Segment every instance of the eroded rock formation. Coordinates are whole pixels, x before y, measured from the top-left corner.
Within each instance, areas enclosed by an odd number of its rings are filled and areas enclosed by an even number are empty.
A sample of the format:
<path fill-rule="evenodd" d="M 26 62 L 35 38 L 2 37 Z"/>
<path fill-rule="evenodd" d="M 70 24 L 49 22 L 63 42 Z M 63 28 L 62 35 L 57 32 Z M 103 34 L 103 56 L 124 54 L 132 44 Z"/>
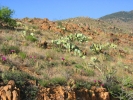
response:
<path fill-rule="evenodd" d="M 39 93 L 38 94 L 38 99 L 36 100 L 111 100 L 110 97 L 109 92 L 106 92 L 108 91 L 104 88 L 100 87 L 98 88 L 94 87 L 89 90 L 84 88 L 80 89 L 72 89 L 68 86 L 63 87 L 61 86 L 55 86 L 57 87 L 45 88 L 41 88 Z"/>
<path fill-rule="evenodd" d="M 1 84 L 0 89 L 0 100 L 20 100 L 20 91 L 16 86 L 14 80 L 10 80 L 7 85 L 3 85 L 5 84 L 1 81 L 1 83 L 0 86 Z"/>

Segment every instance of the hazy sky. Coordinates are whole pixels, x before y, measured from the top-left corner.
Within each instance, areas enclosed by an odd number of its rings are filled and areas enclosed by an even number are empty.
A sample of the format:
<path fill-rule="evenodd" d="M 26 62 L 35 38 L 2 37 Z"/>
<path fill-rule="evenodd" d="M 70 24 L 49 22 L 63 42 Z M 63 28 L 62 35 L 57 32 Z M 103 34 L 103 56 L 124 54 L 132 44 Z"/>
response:
<path fill-rule="evenodd" d="M 55 20 L 71 18 L 76 17 L 82 16 L 87 17 L 94 18 L 98 18 L 111 13 L 121 11 L 128 11 L 133 10 L 133 0 L 0 0 L 0 6 L 7 6 L 11 9 L 15 11 L 15 13 L 13 16 L 13 18 L 22 18 L 27 17 L 32 18 L 36 17 L 37 18 L 47 18 L 51 20 Z"/>

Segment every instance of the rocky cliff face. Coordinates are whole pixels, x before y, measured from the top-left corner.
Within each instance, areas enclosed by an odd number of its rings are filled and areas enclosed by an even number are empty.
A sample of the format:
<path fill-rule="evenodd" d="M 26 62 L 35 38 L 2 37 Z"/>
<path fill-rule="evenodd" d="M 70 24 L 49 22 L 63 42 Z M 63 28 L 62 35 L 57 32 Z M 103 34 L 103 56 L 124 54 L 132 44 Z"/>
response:
<path fill-rule="evenodd" d="M 112 99 L 109 93 L 106 88 L 100 87 L 98 87 L 92 86 L 90 90 L 89 90 L 85 88 L 76 89 L 72 88 L 69 86 L 63 86 L 57 85 L 59 86 L 53 86 L 48 88 L 44 87 L 40 87 L 37 96 L 36 100 L 118 100 L 116 99 Z M 20 92 L 19 88 L 16 87 L 14 80 L 10 80 L 6 86 L 3 82 L 0 82 L 0 100 L 23 100 L 19 96 L 24 94 L 20 94 Z M 26 100 L 28 100 L 27 98 Z"/>

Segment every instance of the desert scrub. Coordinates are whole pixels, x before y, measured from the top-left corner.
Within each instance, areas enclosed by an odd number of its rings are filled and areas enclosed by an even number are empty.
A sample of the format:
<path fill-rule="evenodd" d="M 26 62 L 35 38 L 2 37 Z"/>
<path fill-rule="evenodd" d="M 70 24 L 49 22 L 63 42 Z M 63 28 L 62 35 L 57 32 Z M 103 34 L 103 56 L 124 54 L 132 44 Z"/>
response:
<path fill-rule="evenodd" d="M 20 53 L 18 54 L 21 59 L 24 60 L 27 56 L 27 54 L 26 53 L 21 51 L 22 52 L 18 52 Z"/>
<path fill-rule="evenodd" d="M 26 40 L 33 42 L 37 41 L 38 40 L 35 36 L 29 35 L 27 35 L 26 38 Z"/>
<path fill-rule="evenodd" d="M 94 43 L 90 46 L 90 50 L 92 50 L 95 54 L 104 53 L 106 53 L 103 51 L 111 49 L 112 47 L 112 49 L 116 49 L 117 47 L 117 45 L 113 43 L 99 44 L 101 43 Z"/>
<path fill-rule="evenodd" d="M 17 46 L 4 45 L 2 45 L 1 50 L 5 55 L 9 54 L 16 53 L 18 54 L 20 51 L 19 47 Z"/>
<path fill-rule="evenodd" d="M 38 57 L 39 56 L 35 55 L 31 54 L 33 55 L 28 55 L 27 58 L 29 59 L 27 59 L 29 62 L 29 66 L 34 66 L 37 61 Z"/>
<path fill-rule="evenodd" d="M 37 34 L 41 35 L 43 33 L 39 30 L 38 30 L 34 32 L 36 33 L 34 34 Z"/>
<path fill-rule="evenodd" d="M 75 68 L 82 69 L 83 69 L 83 66 L 79 64 L 77 64 L 76 63 Z"/>
<path fill-rule="evenodd" d="M 100 80 L 93 80 L 95 81 L 91 84 L 97 87 L 103 87 L 104 85 L 104 83 Z"/>
<path fill-rule="evenodd" d="M 65 77 L 61 76 L 59 77 L 55 77 L 51 79 L 50 78 L 50 83 L 53 84 L 57 84 L 64 85 L 67 81 L 67 79 Z"/>
<path fill-rule="evenodd" d="M 27 80 L 25 79 L 35 79 L 35 78 L 31 76 L 26 73 L 15 70 L 16 71 L 6 71 L 3 73 L 2 74 L 2 79 L 5 81 L 12 80 L 10 79 L 15 80 L 16 84 L 16 85 L 20 87 L 21 86 L 25 84 L 23 83 Z"/>
<path fill-rule="evenodd" d="M 62 50 L 63 51 L 74 52 L 74 55 L 77 55 L 84 58 L 84 55 L 81 49 L 77 46 L 77 43 L 78 43 L 82 44 L 80 43 L 88 42 L 88 38 L 84 35 L 80 33 L 75 33 L 77 34 L 71 34 L 67 36 L 63 37 L 61 37 L 61 38 L 56 40 L 52 40 L 52 42 L 56 48 L 59 48 L 60 52 Z M 77 42 L 76 44 L 75 42 L 76 42 Z"/>
<path fill-rule="evenodd" d="M 113 70 L 111 72 L 105 75 L 105 86 L 108 90 L 109 92 L 112 96 L 121 100 L 132 100 L 133 98 L 133 89 L 132 91 L 133 86 L 133 82 L 131 77 L 125 77 L 125 76 L 121 78 L 116 76 L 116 72 L 117 71 Z"/>
<path fill-rule="evenodd" d="M 60 77 L 55 77 L 48 80 L 47 79 L 43 80 L 39 80 L 39 84 L 42 86 L 57 85 L 55 84 L 65 85 L 67 83 L 67 79 L 65 77 L 59 76 Z"/>
<path fill-rule="evenodd" d="M 36 95 L 38 91 L 38 88 L 36 86 L 32 85 L 26 85 L 26 83 L 28 79 L 31 80 L 35 80 L 37 79 L 33 77 L 26 73 L 22 72 L 15 70 L 17 71 L 7 71 L 3 73 L 2 74 L 1 76 L 5 83 L 6 83 L 10 80 L 15 80 L 16 84 L 16 85 L 20 90 L 21 94 L 22 92 L 21 98 L 24 100 L 35 100 Z"/>
<path fill-rule="evenodd" d="M 38 26 L 33 25 L 32 28 L 34 29 L 38 29 Z"/>
<path fill-rule="evenodd" d="M 85 82 L 83 81 L 79 80 L 75 82 L 75 86 L 77 89 L 84 88 L 90 89 L 92 85 L 93 84 L 89 82 Z"/>
<path fill-rule="evenodd" d="M 41 79 L 38 81 L 41 86 L 46 87 L 48 86 L 50 82 L 48 81 L 50 80 L 45 80 Z"/>
<path fill-rule="evenodd" d="M 83 68 L 83 66 L 78 64 L 76 64 L 73 69 L 74 74 L 75 73 L 82 74 Z"/>
<path fill-rule="evenodd" d="M 4 39 L 9 42 L 9 41 L 13 39 L 13 37 L 12 36 L 8 36 Z"/>
<path fill-rule="evenodd" d="M 102 46 L 99 44 L 92 44 L 90 47 L 90 48 L 93 52 L 97 54 L 101 53 L 102 49 Z"/>
<path fill-rule="evenodd" d="M 1 61 L 3 65 L 4 64 L 7 62 L 7 57 L 4 55 L 0 54 L 0 63 Z"/>
<path fill-rule="evenodd" d="M 85 73 L 85 75 L 90 76 L 94 76 L 95 75 L 94 70 L 90 69 L 84 69 Z"/>
<path fill-rule="evenodd" d="M 24 90 L 25 88 L 24 94 L 25 94 L 23 98 L 25 100 L 37 100 L 38 87 L 36 86 L 31 85 L 29 86 L 25 86 Z"/>
<path fill-rule="evenodd" d="M 58 62 L 54 61 L 46 61 L 44 65 L 50 68 L 51 67 L 56 67 L 60 64 Z"/>
<path fill-rule="evenodd" d="M 39 41 L 38 40 L 34 34 L 34 33 L 29 32 L 25 31 L 22 31 L 21 36 L 27 40 L 33 42 Z"/>
<path fill-rule="evenodd" d="M 95 74 L 93 69 L 87 67 L 86 69 L 86 67 L 79 64 L 76 64 L 74 70 L 74 72 L 78 73 L 85 76 L 94 76 Z"/>

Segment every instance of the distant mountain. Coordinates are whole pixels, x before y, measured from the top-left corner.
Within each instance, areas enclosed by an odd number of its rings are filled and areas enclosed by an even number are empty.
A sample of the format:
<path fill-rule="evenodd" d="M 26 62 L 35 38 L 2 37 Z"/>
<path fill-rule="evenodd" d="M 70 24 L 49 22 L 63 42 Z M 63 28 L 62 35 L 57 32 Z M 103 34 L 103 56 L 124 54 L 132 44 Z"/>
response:
<path fill-rule="evenodd" d="M 107 22 L 114 25 L 123 29 L 131 32 L 132 34 L 133 32 L 133 10 L 132 10 L 128 12 L 126 11 L 122 11 L 114 13 L 107 15 L 104 16 L 99 18 L 99 19 Z"/>
<path fill-rule="evenodd" d="M 104 16 L 99 19 L 105 20 L 114 19 L 118 19 L 123 21 L 126 22 L 133 20 L 133 9 L 132 11 L 126 12 L 127 11 L 122 11 L 114 13 L 107 15 Z"/>

